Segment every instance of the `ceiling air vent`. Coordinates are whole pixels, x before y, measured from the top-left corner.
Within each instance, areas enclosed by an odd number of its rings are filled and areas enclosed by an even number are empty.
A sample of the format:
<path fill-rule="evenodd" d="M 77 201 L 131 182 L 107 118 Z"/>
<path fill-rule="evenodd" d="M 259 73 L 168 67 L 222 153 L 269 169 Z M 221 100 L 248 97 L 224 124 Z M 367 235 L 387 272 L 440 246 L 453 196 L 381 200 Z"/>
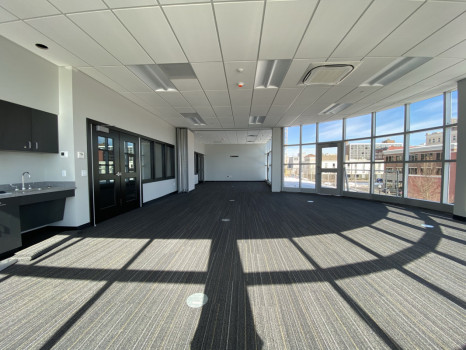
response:
<path fill-rule="evenodd" d="M 334 64 L 324 63 L 316 64 L 314 63 L 309 66 L 301 81 L 303 84 L 308 85 L 318 84 L 323 85 L 335 85 L 341 82 L 345 78 L 354 70 L 355 66 L 352 64 Z"/>

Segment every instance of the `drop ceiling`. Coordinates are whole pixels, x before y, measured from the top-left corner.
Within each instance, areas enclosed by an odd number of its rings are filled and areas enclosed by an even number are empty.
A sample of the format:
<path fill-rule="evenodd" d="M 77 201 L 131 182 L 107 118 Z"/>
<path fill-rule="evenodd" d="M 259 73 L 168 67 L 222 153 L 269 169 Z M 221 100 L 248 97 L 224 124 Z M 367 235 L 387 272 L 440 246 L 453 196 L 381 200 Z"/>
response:
<path fill-rule="evenodd" d="M 466 77 L 466 1 L 426 0 L 263 0 L 240 1 L 212 0 L 0 0 L 0 35 L 59 66 L 71 66 L 112 89 L 175 127 L 188 127 L 205 143 L 264 143 L 271 137 L 270 128 L 326 121 L 359 115 L 428 97 L 456 87 L 456 82 Z M 173 75 L 172 81 L 176 89 L 156 92 L 129 69 L 131 65 L 176 64 L 191 64 L 195 77 L 178 79 Z M 308 68 L 317 62 L 321 64 L 337 64 L 351 62 L 356 68 L 337 85 L 304 84 L 300 80 Z M 426 57 L 428 61 L 385 86 L 368 86 L 363 83 L 402 57 Z M 255 88 L 257 63 L 264 60 L 291 60 L 281 85 Z M 180 113 L 198 113 L 207 125 L 194 125 Z M 349 106 L 338 113 L 330 115 L 320 113 L 332 104 Z M 266 116 L 263 125 L 249 125 L 249 116 Z M 36 42 L 48 46 L 48 50 L 37 49 Z M 259 134 L 255 140 L 246 136 L 252 132 Z"/>

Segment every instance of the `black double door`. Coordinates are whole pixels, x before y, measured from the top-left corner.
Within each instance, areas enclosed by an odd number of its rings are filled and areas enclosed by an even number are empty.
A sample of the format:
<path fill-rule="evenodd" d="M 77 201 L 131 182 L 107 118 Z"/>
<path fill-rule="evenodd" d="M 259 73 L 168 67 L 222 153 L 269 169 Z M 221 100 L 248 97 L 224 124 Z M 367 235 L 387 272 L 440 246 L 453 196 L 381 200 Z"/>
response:
<path fill-rule="evenodd" d="M 114 131 L 105 132 L 99 131 L 93 125 L 93 180 L 94 214 L 96 223 L 136 208 L 140 207 L 139 172 L 139 160 L 138 149 L 139 141 L 137 137 L 122 132 Z"/>

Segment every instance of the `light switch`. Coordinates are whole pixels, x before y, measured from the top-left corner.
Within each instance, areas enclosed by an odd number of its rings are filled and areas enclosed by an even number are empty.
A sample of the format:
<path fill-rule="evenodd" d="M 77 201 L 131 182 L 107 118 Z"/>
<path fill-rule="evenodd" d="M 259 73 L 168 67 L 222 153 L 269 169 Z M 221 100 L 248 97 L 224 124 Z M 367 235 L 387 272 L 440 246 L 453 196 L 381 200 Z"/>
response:
<path fill-rule="evenodd" d="M 77 154 L 77 158 L 84 159 L 85 157 L 85 153 L 83 152 L 78 151 Z"/>
<path fill-rule="evenodd" d="M 66 170 L 62 170 L 62 176 L 65 177 L 66 177 Z"/>
<path fill-rule="evenodd" d="M 81 175 L 82 177 L 86 177 L 87 175 L 87 170 L 81 170 Z"/>

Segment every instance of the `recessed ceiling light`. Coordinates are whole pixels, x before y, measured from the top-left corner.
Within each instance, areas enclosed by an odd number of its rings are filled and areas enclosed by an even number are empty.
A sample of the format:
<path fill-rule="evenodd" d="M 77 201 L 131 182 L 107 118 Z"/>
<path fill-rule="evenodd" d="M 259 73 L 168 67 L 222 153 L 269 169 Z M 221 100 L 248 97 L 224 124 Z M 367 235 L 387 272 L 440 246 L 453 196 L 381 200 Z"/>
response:
<path fill-rule="evenodd" d="M 48 49 L 48 46 L 45 45 L 40 43 L 36 43 L 35 45 L 36 47 L 41 49 L 46 50 Z"/>

